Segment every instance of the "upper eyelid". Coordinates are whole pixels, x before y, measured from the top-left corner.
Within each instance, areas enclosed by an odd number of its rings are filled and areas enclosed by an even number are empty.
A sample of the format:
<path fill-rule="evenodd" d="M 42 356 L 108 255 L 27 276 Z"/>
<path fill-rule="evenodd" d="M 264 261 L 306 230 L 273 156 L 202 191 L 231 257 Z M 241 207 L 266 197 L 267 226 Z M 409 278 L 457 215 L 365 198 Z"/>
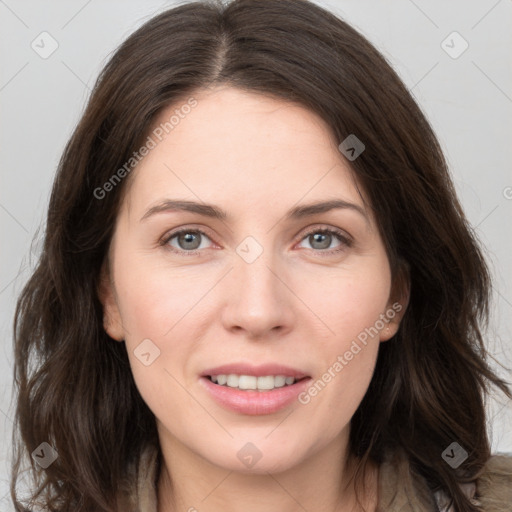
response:
<path fill-rule="evenodd" d="M 193 225 L 189 226 L 186 226 L 174 229 L 167 232 L 161 237 L 160 241 L 167 241 L 173 238 L 177 235 L 183 232 L 199 232 L 204 235 L 206 235 L 209 239 L 213 241 L 213 237 L 208 233 L 208 230 L 203 227 L 196 227 Z"/>

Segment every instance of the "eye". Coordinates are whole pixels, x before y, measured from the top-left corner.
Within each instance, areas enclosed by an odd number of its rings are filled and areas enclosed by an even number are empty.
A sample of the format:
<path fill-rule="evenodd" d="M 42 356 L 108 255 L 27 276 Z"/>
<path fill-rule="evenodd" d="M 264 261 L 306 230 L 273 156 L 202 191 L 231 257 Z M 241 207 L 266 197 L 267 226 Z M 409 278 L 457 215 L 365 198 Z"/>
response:
<path fill-rule="evenodd" d="M 352 245 L 352 241 L 341 230 L 329 228 L 317 228 L 309 231 L 301 240 L 307 240 L 315 251 L 323 253 L 326 255 L 331 255 L 342 251 Z M 329 249 L 332 242 L 336 239 L 341 243 L 333 249 Z"/>
<path fill-rule="evenodd" d="M 203 231 L 195 229 L 182 229 L 176 232 L 175 232 L 164 238 L 161 242 L 162 245 L 170 246 L 172 251 L 189 255 L 194 255 L 198 253 L 200 249 L 204 249 L 206 247 L 202 246 L 202 238 L 210 239 Z M 171 242 L 176 238 L 176 244 Z"/>
<path fill-rule="evenodd" d="M 331 228 L 317 228 L 309 231 L 302 237 L 301 241 L 306 240 L 311 244 L 313 250 L 324 255 L 331 255 L 342 251 L 352 245 L 352 241 L 345 233 L 340 230 Z M 171 251 L 189 256 L 193 256 L 199 254 L 201 249 L 207 248 L 203 244 L 204 239 L 211 240 L 202 230 L 196 229 L 185 228 L 174 232 L 164 237 L 160 243 L 163 246 L 169 247 Z M 336 238 L 339 243 L 335 248 L 328 249 Z"/>

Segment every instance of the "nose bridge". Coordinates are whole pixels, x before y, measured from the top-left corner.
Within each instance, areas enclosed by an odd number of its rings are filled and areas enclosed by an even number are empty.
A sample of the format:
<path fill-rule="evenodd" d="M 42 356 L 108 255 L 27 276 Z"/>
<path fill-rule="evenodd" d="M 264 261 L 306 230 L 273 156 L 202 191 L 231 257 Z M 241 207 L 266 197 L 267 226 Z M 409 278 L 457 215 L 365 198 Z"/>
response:
<path fill-rule="evenodd" d="M 234 261 L 234 267 L 230 278 L 228 304 L 225 320 L 228 328 L 235 326 L 260 334 L 267 330 L 286 325 L 291 321 L 291 316 L 289 291 L 282 281 L 286 282 L 285 276 L 278 275 L 281 273 L 278 256 L 271 245 L 272 236 L 268 236 L 263 240 L 262 234 L 258 239 L 254 236 L 248 236 L 238 244 Z"/>
<path fill-rule="evenodd" d="M 276 300 L 276 294 L 280 293 L 279 288 L 277 284 L 279 281 L 274 274 L 277 259 L 273 247 L 271 247 L 271 235 L 262 240 L 263 236 L 259 236 L 259 240 L 251 235 L 243 239 L 236 248 L 237 257 L 235 260 L 234 279 L 241 292 L 256 301 L 263 299 L 270 300 Z"/>

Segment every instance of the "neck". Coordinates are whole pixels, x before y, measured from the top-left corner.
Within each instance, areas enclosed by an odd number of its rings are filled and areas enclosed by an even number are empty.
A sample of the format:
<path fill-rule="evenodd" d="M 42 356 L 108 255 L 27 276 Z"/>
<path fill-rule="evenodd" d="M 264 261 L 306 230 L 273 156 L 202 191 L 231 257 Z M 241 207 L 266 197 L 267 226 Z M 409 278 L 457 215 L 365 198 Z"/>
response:
<path fill-rule="evenodd" d="M 295 512 L 299 509 L 310 510 L 317 512 L 374 512 L 377 506 L 378 468 L 374 463 L 369 465 L 365 481 L 365 494 L 360 490 L 359 497 L 362 507 L 357 503 L 354 486 L 354 476 L 357 460 L 346 455 L 347 444 L 337 439 L 296 466 L 277 473 L 265 472 L 261 474 L 235 472 L 214 465 L 178 442 L 170 442 L 162 443 L 163 462 L 158 484 L 158 512 L 233 512 L 243 510 L 247 512 L 266 512 L 273 509 L 282 512 Z"/>

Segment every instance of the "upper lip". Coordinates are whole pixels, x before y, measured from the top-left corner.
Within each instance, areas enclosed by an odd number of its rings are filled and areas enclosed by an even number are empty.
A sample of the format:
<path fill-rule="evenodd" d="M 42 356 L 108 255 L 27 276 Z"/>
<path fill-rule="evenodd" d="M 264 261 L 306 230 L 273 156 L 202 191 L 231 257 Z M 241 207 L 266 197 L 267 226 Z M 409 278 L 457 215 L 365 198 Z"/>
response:
<path fill-rule="evenodd" d="M 231 363 L 205 370 L 201 374 L 203 377 L 215 375 L 230 375 L 228 374 L 255 376 L 257 377 L 264 376 L 278 376 L 293 377 L 297 380 L 309 376 L 306 374 L 296 369 L 280 364 L 269 363 L 256 366 L 241 362 L 239 363 Z"/>

